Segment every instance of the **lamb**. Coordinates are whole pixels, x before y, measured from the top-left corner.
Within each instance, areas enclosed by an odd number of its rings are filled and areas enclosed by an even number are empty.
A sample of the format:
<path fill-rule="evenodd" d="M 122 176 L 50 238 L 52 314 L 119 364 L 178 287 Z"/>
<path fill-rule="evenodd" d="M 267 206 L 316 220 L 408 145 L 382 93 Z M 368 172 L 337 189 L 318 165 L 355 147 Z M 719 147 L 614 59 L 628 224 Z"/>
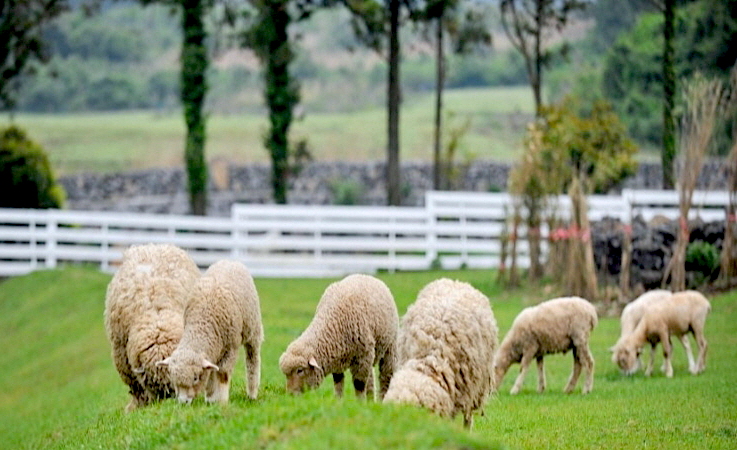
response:
<path fill-rule="evenodd" d="M 184 328 L 181 340 L 171 356 L 158 362 L 157 366 L 167 366 L 179 401 L 188 404 L 205 388 L 205 401 L 227 403 L 229 399 L 230 382 L 240 346 L 245 347 L 247 382 L 247 394 L 252 400 L 257 397 L 260 379 L 260 352 L 263 336 L 259 299 L 253 279 L 245 266 L 240 261 L 222 260 L 211 265 L 195 286 L 192 297 L 184 313 Z"/>
<path fill-rule="evenodd" d="M 183 315 L 190 292 L 200 275 L 198 267 L 183 250 L 168 244 L 147 244 L 129 247 L 124 253 L 122 263 L 107 287 L 104 317 L 106 333 L 112 348 L 112 358 L 122 380 L 129 388 L 131 399 L 125 410 L 130 411 L 156 400 L 171 397 L 173 392 L 168 373 L 154 364 L 171 354 L 179 342 L 183 329 Z"/>
<path fill-rule="evenodd" d="M 586 300 L 579 297 L 564 297 L 546 301 L 536 306 L 525 308 L 515 319 L 499 348 L 494 361 L 495 385 L 499 386 L 511 364 L 520 362 L 520 372 L 510 392 L 515 395 L 520 391 L 529 365 L 533 358 L 537 360 L 538 376 L 538 393 L 544 392 L 546 386 L 543 359 L 546 354 L 563 353 L 572 350 L 574 362 L 573 371 L 564 389 L 565 394 L 572 392 L 576 385 L 582 369 L 588 373 L 581 393 L 587 394 L 593 389 L 594 369 L 594 359 L 589 348 L 589 335 L 598 323 L 596 309 Z"/>
<path fill-rule="evenodd" d="M 482 408 L 488 395 L 494 390 L 492 368 L 494 353 L 498 345 L 498 329 L 488 298 L 468 283 L 442 278 L 432 282 L 423 288 L 403 318 L 398 338 L 399 368 L 392 379 L 383 403 L 409 403 L 426 408 L 442 416 L 451 418 L 459 413 L 463 413 L 464 425 L 470 429 L 472 425 L 474 411 Z"/>
<path fill-rule="evenodd" d="M 647 309 L 652 305 L 661 301 L 669 301 L 672 295 L 671 291 L 658 289 L 646 292 L 631 302 L 626 305 L 621 314 L 620 322 L 621 326 L 621 332 L 620 337 L 615 345 L 610 350 L 613 352 L 627 336 L 633 332 Z M 683 335 L 681 341 L 689 357 L 689 367 L 693 367 L 693 364 L 690 347 L 687 336 Z M 617 357 L 625 355 L 622 353 L 613 353 L 612 358 L 613 362 L 623 368 L 626 364 L 626 357 L 619 361 Z M 649 375 L 652 371 L 654 360 L 655 347 L 651 346 L 650 359 L 646 373 Z M 635 372 L 640 365 L 639 356 L 635 364 L 627 370 L 623 370 L 625 374 L 629 375 Z"/>
<path fill-rule="evenodd" d="M 672 294 L 670 300 L 655 303 L 649 306 L 634 330 L 618 342 L 613 349 L 613 360 L 617 362 L 622 370 L 629 374 L 634 372 L 637 368 L 637 361 L 643 347 L 648 342 L 653 349 L 658 342 L 662 343 L 664 356 L 663 371 L 667 377 L 673 377 L 673 371 L 671 359 L 672 353 L 671 336 L 679 337 L 684 344 L 689 362 L 689 371 L 695 375 L 701 373 L 705 370 L 705 360 L 708 345 L 704 335 L 705 320 L 711 308 L 708 300 L 699 291 L 684 291 Z M 686 339 L 689 332 L 693 334 L 698 346 L 698 359 L 695 363 Z M 650 364 L 645 373 L 649 376 L 652 372 L 652 358 Z"/>
<path fill-rule="evenodd" d="M 318 387 L 327 374 L 332 374 L 335 393 L 339 398 L 343 395 L 344 371 L 350 368 L 357 397 L 374 399 L 374 380 L 373 365 L 379 364 L 379 399 L 383 398 L 394 370 L 396 338 L 399 318 L 393 296 L 385 283 L 369 275 L 353 274 L 328 286 L 317 306 L 315 316 L 305 331 L 289 345 L 279 360 L 280 369 L 285 374 L 287 391 L 294 394 Z"/>

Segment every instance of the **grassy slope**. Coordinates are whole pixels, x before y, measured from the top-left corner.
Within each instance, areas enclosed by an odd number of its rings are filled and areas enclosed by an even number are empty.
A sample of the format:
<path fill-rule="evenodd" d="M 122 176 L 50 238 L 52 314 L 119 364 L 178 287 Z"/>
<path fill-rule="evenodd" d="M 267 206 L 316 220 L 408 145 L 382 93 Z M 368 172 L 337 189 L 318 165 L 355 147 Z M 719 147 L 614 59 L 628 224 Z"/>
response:
<path fill-rule="evenodd" d="M 340 402 L 333 398 L 329 381 L 318 390 L 301 397 L 286 396 L 276 361 L 284 348 L 309 322 L 320 294 L 331 280 L 256 280 L 261 297 L 266 340 L 263 350 L 262 391 L 256 403 L 245 399 L 242 362 L 238 365 L 229 406 L 205 405 L 201 400 L 186 408 L 170 401 L 128 414 L 121 413 L 128 396 L 113 367 L 102 325 L 103 297 L 109 277 L 91 269 L 69 268 L 12 279 L 0 284 L 0 344 L 0 428 L 0 448 L 179 448 L 184 449 L 239 448 L 493 448 L 499 441 L 513 448 L 732 448 L 737 435 L 737 395 L 733 392 L 737 374 L 737 293 L 715 297 L 706 332 L 711 345 L 707 371 L 699 377 L 688 376 L 682 348 L 676 343 L 675 379 L 666 379 L 659 373 L 648 380 L 641 375 L 623 379 L 611 364 L 607 350 L 619 333 L 616 319 L 602 318 L 591 340 L 597 367 L 594 391 L 588 396 L 560 393 L 570 370 L 570 355 L 546 358 L 549 391 L 543 395 L 534 394 L 536 379 L 533 367 L 521 395 L 513 397 L 507 394 L 517 370 L 515 366 L 505 379 L 499 394 L 492 398 L 470 434 L 462 430 L 459 420 L 448 423 L 418 409 L 358 403 L 349 395 Z M 541 299 L 543 294 L 532 290 L 504 293 L 490 281 L 489 272 L 468 271 L 449 274 L 470 281 L 490 296 L 503 335 L 522 306 Z M 420 287 L 442 274 L 430 272 L 383 275 L 396 297 L 400 312 L 404 312 Z"/>
<path fill-rule="evenodd" d="M 19 114 L 14 121 L 24 128 L 46 148 L 56 169 L 62 174 L 83 171 L 114 171 L 138 168 L 182 165 L 184 126 L 180 113 L 158 114 L 149 112 L 91 113 L 61 115 Z M 524 123 L 509 123 L 517 113 L 532 112 L 532 98 L 528 87 L 490 88 L 448 91 L 445 97 L 445 109 L 471 117 L 471 127 L 458 158 L 513 159 L 521 141 Z M 385 160 L 386 116 L 383 106 L 349 113 L 320 113 L 308 111 L 303 121 L 294 124 L 294 137 L 308 137 L 315 160 Z M 208 122 L 207 158 L 224 157 L 240 163 L 267 162 L 269 157 L 261 142 L 267 125 L 265 115 L 249 114 L 227 116 L 213 115 Z M 430 160 L 432 152 L 433 96 L 427 93 L 408 98 L 402 110 L 402 158 L 406 160 Z M 464 121 L 455 119 L 456 127 Z"/>

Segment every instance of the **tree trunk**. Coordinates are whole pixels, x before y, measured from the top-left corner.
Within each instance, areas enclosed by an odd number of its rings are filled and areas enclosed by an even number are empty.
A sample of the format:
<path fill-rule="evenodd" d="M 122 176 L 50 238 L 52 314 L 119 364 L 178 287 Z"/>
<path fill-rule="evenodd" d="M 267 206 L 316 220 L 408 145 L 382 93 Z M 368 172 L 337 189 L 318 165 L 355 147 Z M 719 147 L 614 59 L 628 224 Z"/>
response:
<path fill-rule="evenodd" d="M 293 110 L 299 99 L 298 89 L 289 72 L 289 66 L 293 60 L 293 56 L 289 40 L 288 29 L 291 19 L 285 2 L 274 0 L 267 2 L 264 12 L 265 16 L 263 20 L 270 22 L 267 27 L 272 33 L 265 33 L 269 40 L 268 45 L 269 50 L 265 56 L 266 62 L 265 85 L 265 97 L 269 112 L 270 129 L 265 139 L 265 145 L 269 151 L 272 161 L 271 181 L 275 204 L 287 204 L 287 199 L 289 168 L 289 131 L 293 118 Z"/>
<path fill-rule="evenodd" d="M 205 215 L 207 207 L 207 168 L 204 155 L 206 138 L 205 119 L 203 112 L 204 101 L 207 90 L 206 73 L 208 63 L 205 42 L 206 32 L 203 20 L 205 12 L 205 7 L 202 0 L 185 0 L 182 4 L 182 28 L 184 37 L 182 46 L 181 65 L 181 98 L 187 130 L 185 156 L 191 212 L 196 215 Z"/>
<path fill-rule="evenodd" d="M 533 74 L 531 76 L 531 81 L 534 97 L 536 115 L 537 119 L 542 117 L 542 99 L 541 95 L 542 77 L 542 67 L 543 63 L 542 58 L 542 32 L 544 25 L 544 1 L 536 1 L 536 14 L 535 18 L 537 31 L 535 34 L 535 49 L 534 54 L 535 62 Z"/>
<path fill-rule="evenodd" d="M 436 42 L 437 47 L 436 52 L 436 94 L 435 117 L 434 144 L 433 186 L 434 190 L 441 190 L 443 183 L 441 173 L 444 173 L 441 155 L 442 131 L 442 99 L 445 75 L 444 62 L 443 24 L 442 17 L 437 19 Z"/>
<path fill-rule="evenodd" d="M 674 163 L 676 153 L 675 132 L 676 134 L 675 123 L 673 115 L 676 84 L 674 66 L 674 6 L 675 0 L 664 0 L 664 24 L 663 33 L 664 37 L 663 58 L 663 144 L 661 159 L 663 174 L 663 189 L 673 189 L 675 184 Z"/>
<path fill-rule="evenodd" d="M 400 0 L 389 0 L 390 27 L 389 36 L 388 98 L 388 139 L 387 162 L 387 201 L 389 206 L 397 206 L 401 204 L 399 155 L 400 148 L 399 143 L 399 107 L 401 99 L 399 65 L 400 65 L 399 32 Z"/>

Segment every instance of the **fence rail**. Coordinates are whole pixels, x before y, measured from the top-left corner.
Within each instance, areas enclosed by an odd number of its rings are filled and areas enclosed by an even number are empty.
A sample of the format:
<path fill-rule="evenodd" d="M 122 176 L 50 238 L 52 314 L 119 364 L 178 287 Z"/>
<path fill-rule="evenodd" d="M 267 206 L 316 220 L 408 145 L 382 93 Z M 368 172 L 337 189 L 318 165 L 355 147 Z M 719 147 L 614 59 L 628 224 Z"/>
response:
<path fill-rule="evenodd" d="M 446 192 L 426 192 L 424 207 L 370 207 L 282 205 L 234 205 L 229 218 L 79 211 L 0 209 L 0 276 L 13 276 L 61 264 L 82 263 L 97 265 L 103 270 L 112 272 L 120 262 L 123 250 L 131 245 L 151 242 L 175 244 L 187 250 L 199 266 L 203 268 L 220 259 L 231 258 L 243 261 L 256 276 L 339 276 L 346 273 L 404 270 L 423 270 L 435 265 L 447 268 L 465 267 L 482 268 L 496 267 L 500 264 L 501 236 L 515 200 L 506 193 Z M 589 215 L 592 221 L 609 216 L 628 222 L 637 214 L 648 220 L 659 214 L 672 219 L 678 217 L 678 193 L 670 191 L 625 190 L 620 196 L 589 196 Z M 728 192 L 698 192 L 694 194 L 691 215 L 708 221 L 725 219 Z M 566 197 L 553 197 L 547 205 L 564 219 L 569 213 L 569 203 Z M 529 265 L 526 240 L 517 242 L 518 262 L 521 267 Z"/>

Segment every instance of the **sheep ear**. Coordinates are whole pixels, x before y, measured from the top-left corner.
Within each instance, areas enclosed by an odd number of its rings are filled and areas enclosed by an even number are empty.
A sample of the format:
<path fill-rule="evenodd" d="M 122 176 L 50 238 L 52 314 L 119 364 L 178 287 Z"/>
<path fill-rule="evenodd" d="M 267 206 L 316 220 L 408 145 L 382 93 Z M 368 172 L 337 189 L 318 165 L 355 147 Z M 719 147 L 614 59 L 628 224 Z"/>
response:
<path fill-rule="evenodd" d="M 158 367 L 162 366 L 167 367 L 169 366 L 170 362 L 170 358 L 164 358 L 166 359 L 157 362 L 154 364 Z M 137 373 L 142 373 L 143 371 L 143 369 L 137 369 L 133 371 Z M 136 370 L 140 370 L 142 372 L 136 372 Z"/>
<path fill-rule="evenodd" d="M 205 359 L 204 361 L 203 359 L 203 368 L 206 369 L 212 369 L 217 372 L 219 371 L 219 367 L 211 362 Z"/>
<path fill-rule="evenodd" d="M 311 357 L 309 361 L 308 362 L 309 366 L 314 367 L 312 368 L 320 369 L 320 367 L 314 357 Z"/>

